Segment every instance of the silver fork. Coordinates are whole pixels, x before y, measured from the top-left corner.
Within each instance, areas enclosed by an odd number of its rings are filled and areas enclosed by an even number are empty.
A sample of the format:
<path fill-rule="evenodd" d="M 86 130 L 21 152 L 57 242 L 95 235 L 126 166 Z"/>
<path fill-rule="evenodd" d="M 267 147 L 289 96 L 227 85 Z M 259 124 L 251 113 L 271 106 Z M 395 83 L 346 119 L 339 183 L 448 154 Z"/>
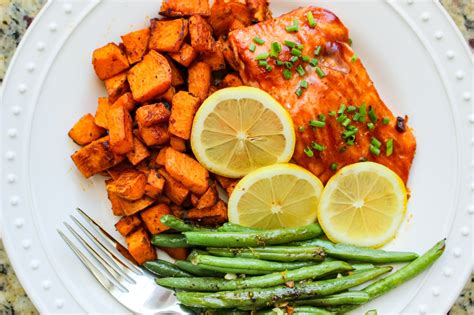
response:
<path fill-rule="evenodd" d="M 59 229 L 58 233 L 96 279 L 117 301 L 133 312 L 139 314 L 191 314 L 186 310 L 180 307 L 175 298 L 172 291 L 159 287 L 154 280 L 154 276 L 143 268 L 136 265 L 120 253 L 128 250 L 123 246 L 101 227 L 89 216 L 77 207 L 78 214 L 94 229 L 92 231 L 85 226 L 74 216 L 70 216 L 77 228 L 87 236 L 88 241 L 79 232 L 66 222 L 63 223 L 71 233 L 81 244 L 85 251 L 80 249 Z"/>

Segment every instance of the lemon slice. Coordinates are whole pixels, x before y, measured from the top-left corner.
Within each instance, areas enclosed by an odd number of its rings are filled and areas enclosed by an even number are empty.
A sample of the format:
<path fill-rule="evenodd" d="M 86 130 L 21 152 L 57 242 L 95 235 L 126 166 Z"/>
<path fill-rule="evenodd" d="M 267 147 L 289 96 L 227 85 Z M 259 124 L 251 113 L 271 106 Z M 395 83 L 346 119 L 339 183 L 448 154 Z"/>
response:
<path fill-rule="evenodd" d="M 395 237 L 397 231 L 405 215 L 407 202 L 407 193 L 403 182 L 398 175 L 383 165 L 371 162 L 365 162 L 347 166 L 338 171 L 328 182 L 321 196 L 318 213 L 318 220 L 326 234 L 332 241 L 368 247 L 380 247 Z"/>
<path fill-rule="evenodd" d="M 310 172 L 296 165 L 295 164 L 277 164 L 261 168 L 248 174 L 236 186 L 229 199 L 228 207 L 229 221 L 243 226 L 263 228 L 296 227 L 312 223 L 316 220 L 319 198 L 323 188 L 321 181 Z"/>
<path fill-rule="evenodd" d="M 292 120 L 287 111 L 272 97 L 268 93 L 256 88 L 242 86 L 219 90 L 206 99 L 197 112 L 194 119 L 191 137 L 191 145 L 196 158 L 209 170 L 220 175 L 233 178 L 239 178 L 260 167 L 289 161 L 293 154 L 295 143 L 295 135 Z"/>

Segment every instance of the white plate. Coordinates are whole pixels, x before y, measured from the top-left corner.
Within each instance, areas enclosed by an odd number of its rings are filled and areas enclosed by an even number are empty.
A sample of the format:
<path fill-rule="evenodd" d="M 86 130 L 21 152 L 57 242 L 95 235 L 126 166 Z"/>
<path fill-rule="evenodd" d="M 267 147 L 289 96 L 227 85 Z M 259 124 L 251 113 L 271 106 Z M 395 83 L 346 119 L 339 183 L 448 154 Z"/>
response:
<path fill-rule="evenodd" d="M 69 157 L 77 148 L 67 136 L 68 130 L 82 114 L 95 111 L 97 97 L 106 94 L 103 86 L 94 74 L 91 64 L 92 50 L 110 41 L 119 41 L 119 35 L 147 25 L 149 18 L 155 16 L 160 6 L 160 1 L 91 1 L 52 1 L 48 3 L 23 40 L 12 62 L 5 80 L 1 111 L 1 135 L 3 175 L 1 183 L 4 243 L 17 274 L 31 299 L 42 313 L 60 312 L 65 313 L 89 312 L 114 313 L 126 311 L 100 287 L 58 236 L 56 231 L 77 206 L 85 209 L 112 232 L 116 218 L 112 217 L 101 176 L 86 181 L 74 167 Z M 436 1 L 317 1 L 319 5 L 334 11 L 350 29 L 354 49 L 364 62 L 383 99 L 397 115 L 408 114 L 418 140 L 418 148 L 409 183 L 412 193 L 407 218 L 396 239 L 386 248 L 422 252 L 444 237 L 448 237 L 448 247 L 441 259 L 430 269 L 415 279 L 359 310 L 377 308 L 380 313 L 446 313 L 459 293 L 471 271 L 473 206 L 472 157 L 472 126 L 474 119 L 472 112 L 472 62 L 470 53 L 455 25 Z M 314 4 L 313 1 L 275 1 L 271 5 L 275 16 L 299 6 Z"/>

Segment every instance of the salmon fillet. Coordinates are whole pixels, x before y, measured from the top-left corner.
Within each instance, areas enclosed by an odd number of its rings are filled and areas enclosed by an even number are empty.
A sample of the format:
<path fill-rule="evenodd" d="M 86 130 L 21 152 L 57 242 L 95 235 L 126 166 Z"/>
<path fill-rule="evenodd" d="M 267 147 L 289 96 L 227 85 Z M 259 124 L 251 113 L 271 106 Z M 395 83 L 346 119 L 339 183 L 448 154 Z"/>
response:
<path fill-rule="evenodd" d="M 311 171 L 325 183 L 337 170 L 346 165 L 367 160 L 383 164 L 398 174 L 406 184 L 416 149 L 416 141 L 411 129 L 406 124 L 406 118 L 395 117 L 379 96 L 375 87 L 361 61 L 357 58 L 348 43 L 349 38 L 348 31 L 336 15 L 322 8 L 309 7 L 297 9 L 280 17 L 231 32 L 229 38 L 235 55 L 239 63 L 239 72 L 245 84 L 263 89 L 270 94 L 288 110 L 293 120 L 296 131 L 296 146 L 293 158 L 296 163 Z M 274 58 L 267 59 L 273 70 L 258 65 L 256 56 L 270 51 L 271 44 L 275 42 L 282 43 L 278 59 L 287 62 L 292 56 L 289 47 L 283 45 L 285 40 L 303 45 L 302 54 L 318 60 L 316 68 L 300 58 L 292 67 L 292 76 L 289 80 L 282 77 L 285 66 L 277 65 Z M 342 107 L 357 106 L 355 111 L 343 113 L 351 120 L 347 127 L 337 120 L 341 115 L 329 116 L 332 111 L 337 111 Z M 354 121 L 354 116 L 365 106 L 367 114 L 371 108 L 377 118 L 372 129 L 370 116 L 366 114 L 363 121 Z M 371 142 L 374 137 L 381 143 L 379 156 L 370 151 Z M 248 50 L 255 36 L 263 39 L 265 43 L 257 46 L 254 52 Z M 312 120 L 322 120 L 321 114 L 325 116 L 325 127 L 313 127 L 308 124 Z M 386 142 L 393 138 L 393 154 L 386 156 Z M 295 93 L 304 79 L 309 85 L 299 96 Z M 298 32 L 287 32 L 286 27 L 292 24 L 298 22 L 299 28 Z M 316 24 L 315 28 L 310 27 L 307 15 L 311 10 Z M 358 128 L 354 136 L 347 138 L 347 128 Z M 301 76 L 295 70 L 300 63 L 306 72 Z M 388 124 L 381 123 L 383 118 L 388 118 Z M 315 143 L 325 147 L 322 151 Z M 314 53 L 319 45 L 319 55 Z"/>

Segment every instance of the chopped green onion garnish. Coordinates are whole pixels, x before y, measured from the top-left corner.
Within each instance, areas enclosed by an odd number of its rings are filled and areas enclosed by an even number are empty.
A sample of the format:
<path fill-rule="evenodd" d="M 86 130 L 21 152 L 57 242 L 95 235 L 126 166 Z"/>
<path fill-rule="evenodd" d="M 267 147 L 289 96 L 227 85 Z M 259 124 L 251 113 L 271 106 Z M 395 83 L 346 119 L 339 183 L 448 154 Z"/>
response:
<path fill-rule="evenodd" d="M 382 120 L 382 122 L 384 125 L 388 125 L 390 123 L 390 119 L 388 117 L 384 117 Z"/>
<path fill-rule="evenodd" d="M 353 42 L 351 38 L 348 38 L 348 44 L 351 46 Z"/>
<path fill-rule="evenodd" d="M 392 139 L 388 139 L 386 143 L 386 156 L 391 156 L 393 154 L 394 144 L 394 140 Z"/>
<path fill-rule="evenodd" d="M 358 58 L 356 54 L 354 54 L 351 58 L 351 62 L 356 62 Z"/>
<path fill-rule="evenodd" d="M 305 128 L 302 124 L 301 127 L 300 125 L 298 129 L 299 131 L 300 132 L 304 132 L 305 130 Z"/>
<path fill-rule="evenodd" d="M 259 60 L 258 63 L 259 66 L 267 66 L 268 64 L 269 63 L 265 60 Z"/>
<path fill-rule="evenodd" d="M 317 73 L 320 78 L 324 78 L 326 75 L 322 69 L 318 67 L 315 68 L 315 69 Z"/>
<path fill-rule="evenodd" d="M 378 156 L 380 155 L 380 149 L 372 145 L 370 145 L 369 148 L 370 151 L 373 155 Z"/>
<path fill-rule="evenodd" d="M 376 123 L 377 119 L 377 117 L 375 113 L 375 112 L 371 106 L 369 108 L 368 115 L 370 119 L 373 123 Z"/>
<path fill-rule="evenodd" d="M 373 137 L 371 139 L 371 144 L 377 148 L 380 148 L 381 147 L 381 143 L 377 138 Z"/>
<path fill-rule="evenodd" d="M 287 69 L 283 69 L 283 72 L 282 73 L 285 80 L 290 80 L 292 77 L 292 73 L 291 71 Z"/>
<path fill-rule="evenodd" d="M 253 40 L 253 42 L 259 45 L 263 45 L 265 42 L 266 41 L 259 37 L 254 37 Z"/>
<path fill-rule="evenodd" d="M 358 109 L 354 106 L 348 106 L 347 108 L 347 112 L 350 113 L 354 112 Z"/>
<path fill-rule="evenodd" d="M 320 152 L 325 150 L 327 148 L 323 145 L 319 144 L 315 142 L 312 142 L 311 145 L 312 148 L 318 151 L 320 151 Z"/>
<path fill-rule="evenodd" d="M 253 43 L 252 42 L 249 46 L 249 51 L 254 52 L 255 52 L 256 48 L 256 45 Z"/>
<path fill-rule="evenodd" d="M 346 144 L 350 146 L 354 145 L 355 141 L 355 135 L 353 135 L 349 137 L 346 140 Z"/>
<path fill-rule="evenodd" d="M 293 63 L 294 63 L 298 61 L 298 57 L 296 56 L 292 56 L 289 61 Z"/>
<path fill-rule="evenodd" d="M 336 111 L 330 111 L 329 114 L 329 116 L 334 117 L 336 116 Z"/>
<path fill-rule="evenodd" d="M 373 129 L 374 131 L 375 125 L 371 122 L 370 122 L 367 124 L 367 128 L 372 131 Z"/>
<path fill-rule="evenodd" d="M 297 66 L 296 70 L 300 76 L 304 76 L 305 72 L 304 67 L 303 69 L 302 65 L 298 65 L 298 68 Z"/>
<path fill-rule="evenodd" d="M 269 72 L 273 70 L 273 67 L 271 65 L 267 65 L 265 68 L 266 71 Z"/>
<path fill-rule="evenodd" d="M 314 55 L 317 56 L 319 55 L 321 50 L 321 46 L 317 46 L 315 50 L 314 51 Z"/>
<path fill-rule="evenodd" d="M 354 130 L 346 130 L 342 132 L 342 137 L 343 139 L 347 139 L 351 137 L 356 135 L 358 130 L 356 129 Z"/>
<path fill-rule="evenodd" d="M 358 120 L 360 122 L 364 122 L 366 118 L 366 105 L 364 102 L 359 108 L 359 114 L 360 116 Z"/>
<path fill-rule="evenodd" d="M 354 131 L 354 129 L 357 133 L 358 129 L 358 128 L 352 125 L 350 125 L 345 128 L 348 130 Z"/>
<path fill-rule="evenodd" d="M 319 120 L 325 122 L 326 120 L 326 116 L 323 114 L 319 114 L 318 117 Z"/>
<path fill-rule="evenodd" d="M 302 51 L 296 48 L 292 48 L 291 50 L 291 54 L 298 57 L 301 56 L 302 52 Z"/>
<path fill-rule="evenodd" d="M 285 46 L 292 48 L 296 47 L 297 45 L 298 44 L 292 41 L 286 40 L 284 42 Z"/>
<path fill-rule="evenodd" d="M 337 163 L 333 163 L 330 165 L 330 169 L 334 171 L 337 170 L 338 166 L 338 164 Z"/>
<path fill-rule="evenodd" d="M 314 155 L 313 150 L 312 152 L 311 148 L 307 147 L 304 149 L 304 153 L 309 157 L 313 157 Z"/>
<path fill-rule="evenodd" d="M 337 122 L 342 123 L 346 118 L 347 120 L 347 116 L 345 114 L 341 114 L 336 120 Z"/>
<path fill-rule="evenodd" d="M 344 127 L 346 127 L 351 123 L 351 119 L 347 118 L 341 123 Z"/>
<path fill-rule="evenodd" d="M 289 32 L 297 32 L 299 29 L 298 21 L 299 20 L 295 19 L 292 25 L 290 25 L 286 26 L 286 31 Z"/>
<path fill-rule="evenodd" d="M 295 94 L 299 97 L 303 94 L 303 90 L 299 87 L 298 87 L 295 92 Z"/>
<path fill-rule="evenodd" d="M 318 60 L 316 58 L 312 58 L 309 62 L 310 65 L 314 67 L 318 65 Z"/>
<path fill-rule="evenodd" d="M 307 62 L 310 60 L 310 57 L 305 55 L 301 57 L 302 61 Z"/>
<path fill-rule="evenodd" d="M 303 44 L 297 44 L 296 48 L 300 50 L 303 50 L 304 46 Z"/>
<path fill-rule="evenodd" d="M 277 42 L 273 42 L 271 45 L 271 51 L 270 55 L 275 58 L 278 57 L 279 53 L 280 53 L 282 48 L 281 49 L 281 44 Z"/>
<path fill-rule="evenodd" d="M 291 69 L 293 67 L 293 63 L 289 61 L 287 61 L 286 63 L 285 61 L 285 66 L 287 69 Z"/>
<path fill-rule="evenodd" d="M 310 120 L 309 125 L 313 127 L 319 128 L 323 128 L 325 126 L 325 122 L 324 121 L 314 120 Z"/>
<path fill-rule="evenodd" d="M 355 122 L 359 121 L 360 117 L 360 114 L 359 113 L 355 113 L 353 117 L 353 121 L 357 121 Z"/>
<path fill-rule="evenodd" d="M 258 55 L 257 55 L 255 59 L 258 60 L 264 60 L 268 58 L 269 57 L 269 53 L 262 53 Z"/>
<path fill-rule="evenodd" d="M 306 80 L 302 80 L 300 83 L 300 87 L 302 88 L 306 88 L 304 89 L 308 88 L 308 82 Z"/>
<path fill-rule="evenodd" d="M 278 58 L 275 62 L 275 63 L 277 66 L 281 66 L 285 64 L 286 63 L 280 60 Z"/>
<path fill-rule="evenodd" d="M 337 113 L 340 115 L 344 114 L 346 109 L 346 105 L 345 104 L 341 104 Z"/>
<path fill-rule="evenodd" d="M 313 14 L 311 11 L 307 13 L 307 17 L 309 26 L 312 28 L 314 28 L 316 26 L 316 22 L 314 18 Z"/>

